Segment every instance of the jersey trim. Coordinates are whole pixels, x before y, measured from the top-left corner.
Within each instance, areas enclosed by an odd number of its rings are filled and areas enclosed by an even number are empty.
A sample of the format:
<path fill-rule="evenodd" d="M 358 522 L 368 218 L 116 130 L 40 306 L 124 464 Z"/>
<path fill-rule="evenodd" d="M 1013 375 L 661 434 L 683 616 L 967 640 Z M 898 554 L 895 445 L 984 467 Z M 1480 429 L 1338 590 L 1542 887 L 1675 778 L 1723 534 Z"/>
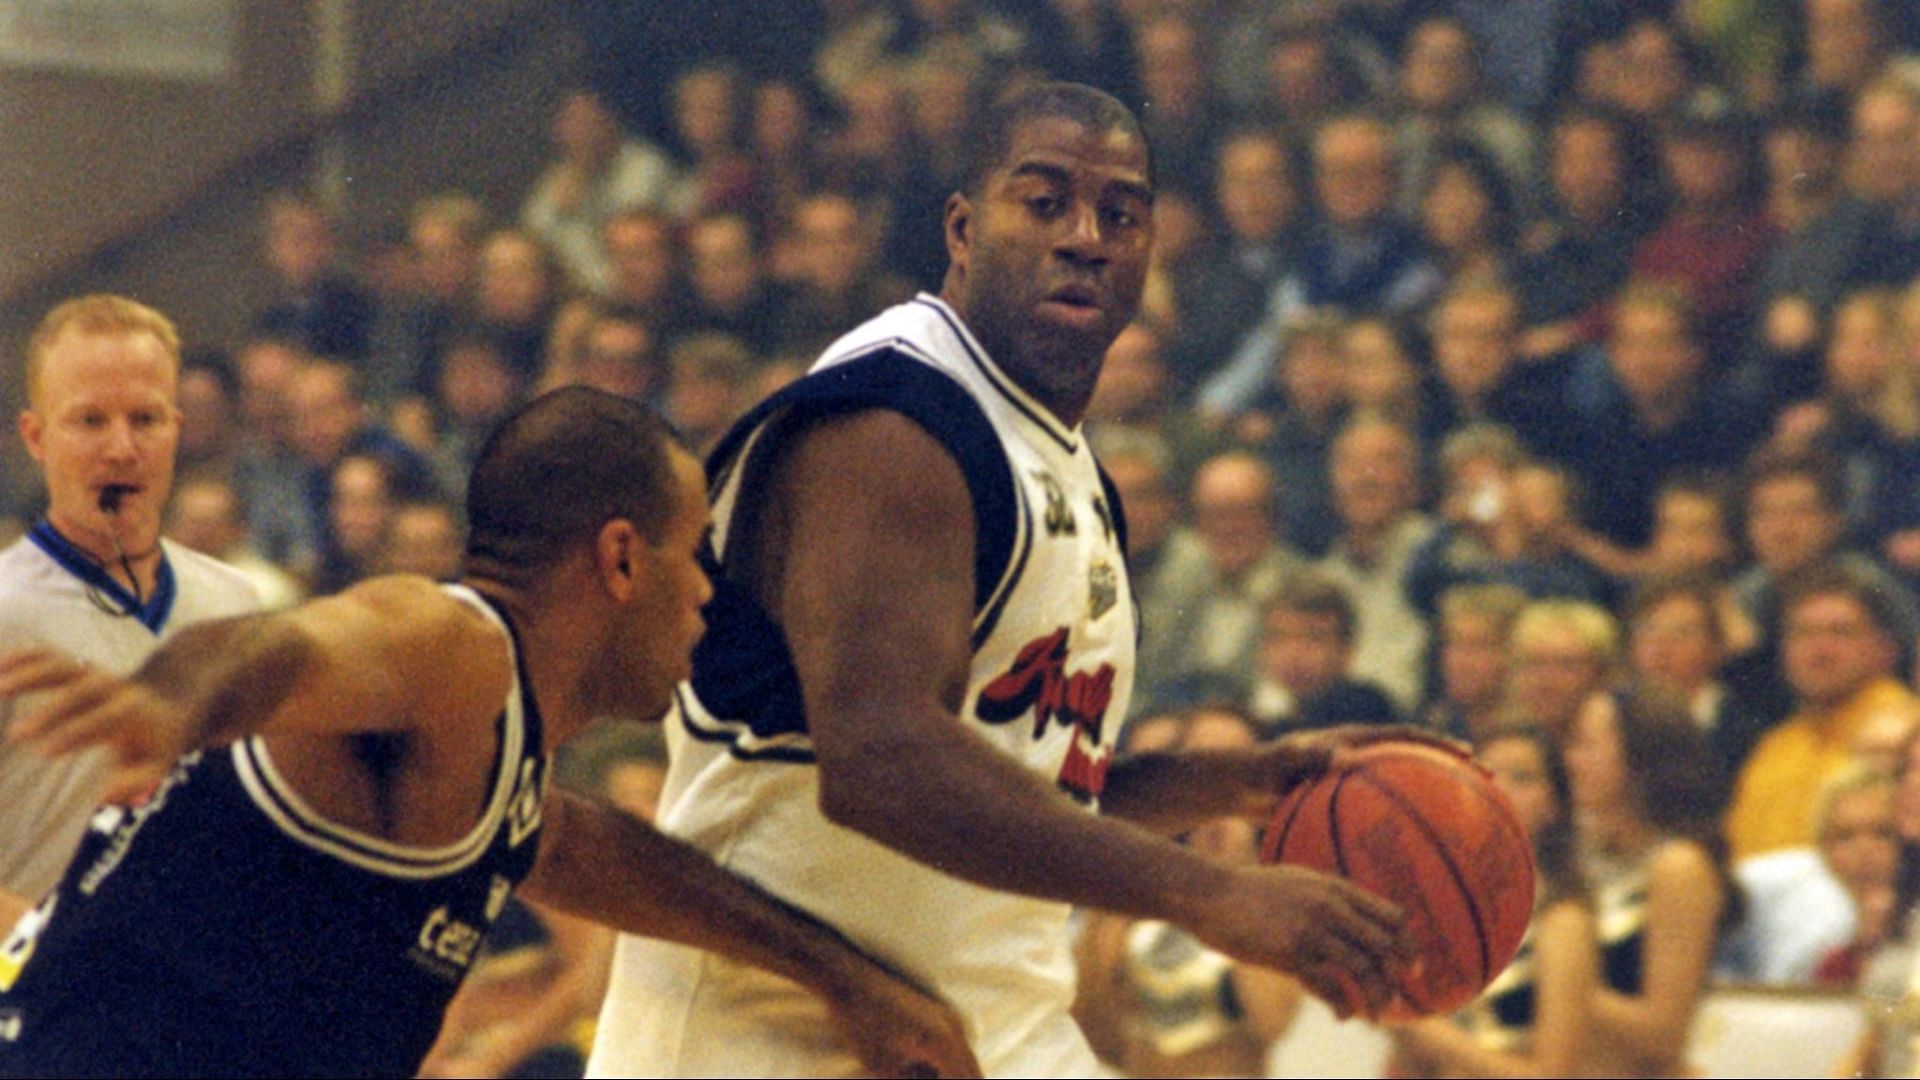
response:
<path fill-rule="evenodd" d="M 772 457 L 798 426 L 833 416 L 869 410 L 895 411 L 930 434 L 963 472 L 972 504 L 975 537 L 974 600 L 969 643 L 976 649 L 988 639 L 1026 566 L 1033 541 L 1032 515 L 997 431 L 967 387 L 916 343 L 891 337 L 833 357 L 827 365 L 766 401 L 735 426 L 708 460 L 709 483 L 720 519 L 708 559 L 715 593 L 706 610 L 709 632 L 695 651 L 693 694 L 702 712 L 686 721 L 690 735 L 708 742 L 726 742 L 737 756 L 786 761 L 812 761 L 798 683 L 784 633 L 745 586 L 729 578 L 722 567 L 736 528 L 745 527 Z"/>
<path fill-rule="evenodd" d="M 162 547 L 152 595 L 143 602 L 117 580 L 95 559 L 64 536 L 47 521 L 42 520 L 29 531 L 28 538 L 63 569 L 83 583 L 97 602 L 114 615 L 130 617 L 157 635 L 165 625 L 177 598 L 177 580 L 170 561 Z"/>
<path fill-rule="evenodd" d="M 675 687 L 675 701 L 684 727 L 690 737 L 703 742 L 725 745 L 730 755 L 744 761 L 775 761 L 792 764 L 813 764 L 816 760 L 810 737 L 805 731 L 789 732 L 763 738 L 755 733 L 747 722 L 726 720 L 714 717 L 702 710 L 697 711 L 681 688 Z"/>
<path fill-rule="evenodd" d="M 523 703 L 526 695 L 517 642 L 510 627 L 488 601 L 462 586 L 447 586 L 448 591 L 476 608 L 507 635 L 516 671 L 516 686 L 497 722 L 499 746 L 492 789 L 483 816 L 465 836 L 449 845 L 434 847 L 398 844 L 330 821 L 309 805 L 276 769 L 263 739 L 257 736 L 236 742 L 231 751 L 235 772 L 253 803 L 290 839 L 360 869 L 397 878 L 424 879 L 449 875 L 470 866 L 489 850 L 512 801 L 519 781 L 529 727 Z"/>
<path fill-rule="evenodd" d="M 993 362 L 945 302 L 931 295 L 921 294 L 913 302 L 930 308 L 945 322 L 960 342 L 969 359 L 999 394 L 1020 413 L 1069 453 L 1077 452 L 1079 443 L 1076 435 L 1022 389 Z"/>

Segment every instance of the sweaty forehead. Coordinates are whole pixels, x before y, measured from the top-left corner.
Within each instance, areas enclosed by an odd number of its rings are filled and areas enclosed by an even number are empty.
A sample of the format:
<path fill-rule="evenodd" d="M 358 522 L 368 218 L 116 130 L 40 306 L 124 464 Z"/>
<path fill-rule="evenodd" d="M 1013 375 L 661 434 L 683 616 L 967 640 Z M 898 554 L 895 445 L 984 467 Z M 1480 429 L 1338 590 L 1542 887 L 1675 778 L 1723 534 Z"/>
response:
<path fill-rule="evenodd" d="M 999 171 L 1010 176 L 1026 166 L 1045 165 L 1064 168 L 1070 172 L 1089 171 L 1104 179 L 1111 179 L 1149 188 L 1147 147 L 1139 135 L 1119 126 L 1092 126 L 1070 117 L 1041 115 L 1030 118 L 1014 127 Z"/>

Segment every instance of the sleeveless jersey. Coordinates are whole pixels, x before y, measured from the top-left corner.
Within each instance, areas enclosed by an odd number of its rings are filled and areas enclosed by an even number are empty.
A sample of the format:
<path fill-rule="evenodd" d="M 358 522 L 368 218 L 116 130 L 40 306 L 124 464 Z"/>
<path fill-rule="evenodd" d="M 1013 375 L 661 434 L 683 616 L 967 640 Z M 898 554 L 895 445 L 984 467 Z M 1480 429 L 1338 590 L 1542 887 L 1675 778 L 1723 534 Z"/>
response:
<path fill-rule="evenodd" d="M 1095 1062 L 1067 1012 L 1075 990 L 1066 905 L 986 889 L 944 874 L 825 819 L 797 680 L 782 633 L 756 601 L 723 573 L 731 530 L 758 507 L 769 451 L 824 415 L 876 409 L 896 410 L 939 440 L 965 473 L 974 509 L 976 562 L 971 669 L 959 723 L 1093 811 L 1131 691 L 1137 622 L 1123 560 L 1124 520 L 1079 431 L 1064 427 L 995 365 L 945 302 L 924 295 L 887 311 L 834 344 L 809 375 L 753 411 L 721 444 L 708 464 L 714 505 L 715 598 L 706 611 L 710 628 L 667 724 L 672 761 L 663 797 L 660 827 L 826 922 L 946 998 L 966 1017 L 976 1053 L 990 1074 L 1057 1075 L 1090 1071 Z M 689 949 L 623 936 L 589 1071 L 593 1075 L 813 1075 L 852 1068 L 817 1003 L 789 984 Z M 906 771 L 942 767 L 931 759 L 900 761 Z"/>
<path fill-rule="evenodd" d="M 326 821 L 280 778 L 261 738 L 185 755 L 157 790 L 135 805 L 99 808 L 60 886 L 16 926 L 0 953 L 0 1076 L 412 1076 L 435 1039 L 446 1007 L 514 886 L 533 868 L 547 768 L 540 727 L 515 644 L 515 681 L 496 724 L 497 754 L 488 798 L 478 824 L 460 841 L 434 850 L 395 844 Z M 489 603 L 463 586 L 447 590 L 482 611 L 511 638 L 511 629 Z"/>

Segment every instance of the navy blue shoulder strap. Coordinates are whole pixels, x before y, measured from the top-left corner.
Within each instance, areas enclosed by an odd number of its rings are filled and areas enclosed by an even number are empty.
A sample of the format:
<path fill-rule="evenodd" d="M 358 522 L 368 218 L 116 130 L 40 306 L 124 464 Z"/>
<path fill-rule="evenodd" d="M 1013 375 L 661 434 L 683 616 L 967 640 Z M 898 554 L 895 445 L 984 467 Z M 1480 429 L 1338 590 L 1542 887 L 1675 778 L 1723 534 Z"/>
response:
<path fill-rule="evenodd" d="M 987 612 L 982 628 L 995 617 L 989 610 L 1012 560 L 1022 511 L 1012 472 L 998 435 L 974 399 L 955 379 L 895 348 L 882 345 L 872 353 L 803 378 L 761 403 L 731 430 L 708 459 L 710 489 L 717 493 L 737 469 L 741 471 L 733 521 L 750 512 L 775 456 L 801 427 L 828 417 L 876 409 L 898 412 L 924 429 L 940 443 L 962 469 L 973 503 L 975 530 L 975 613 Z M 767 739 L 808 730 L 796 674 L 784 634 L 745 584 L 730 579 L 709 545 L 704 557 L 715 591 L 705 610 L 708 631 L 694 651 L 693 689 L 711 715 Z M 710 730 L 690 722 L 688 730 L 695 738 L 728 743 L 736 757 L 810 761 L 810 749 L 747 750 L 731 729 Z M 766 435 L 755 442 L 753 433 L 764 429 Z"/>
<path fill-rule="evenodd" d="M 1001 439 L 973 397 L 956 379 L 892 347 L 881 346 L 875 352 L 804 377 L 765 400 L 732 428 L 709 457 L 707 467 L 710 489 L 715 495 L 734 468 L 747 468 L 746 483 L 755 482 L 763 457 L 780 438 L 762 439 L 748 462 L 736 461 L 753 432 L 770 423 L 785 431 L 826 417 L 876 409 L 900 413 L 935 437 L 962 469 L 973 503 L 975 527 L 975 612 L 988 605 L 1012 558 L 1020 504 Z"/>

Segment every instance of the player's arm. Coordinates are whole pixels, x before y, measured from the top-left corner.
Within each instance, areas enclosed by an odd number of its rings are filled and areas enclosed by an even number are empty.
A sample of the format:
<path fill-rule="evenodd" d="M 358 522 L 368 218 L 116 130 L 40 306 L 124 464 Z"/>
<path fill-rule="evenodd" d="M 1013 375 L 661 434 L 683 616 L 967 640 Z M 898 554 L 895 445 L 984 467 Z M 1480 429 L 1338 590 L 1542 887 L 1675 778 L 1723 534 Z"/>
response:
<path fill-rule="evenodd" d="M 1392 906 L 1331 877 L 1294 869 L 1238 867 L 1202 857 L 1148 832 L 1082 812 L 1040 778 L 1021 768 L 956 722 L 968 677 L 973 595 L 973 526 L 970 497 L 959 467 L 932 437 L 898 413 L 868 412 L 821 422 L 790 448 L 769 479 L 770 491 L 746 558 L 764 604 L 783 628 L 797 670 L 819 771 L 821 808 L 828 818 L 936 868 L 987 887 L 1180 924 L 1223 952 L 1301 973 L 1333 1001 L 1342 1001 L 1333 972 L 1346 971 L 1377 1004 L 1389 999 L 1387 969 L 1397 950 L 1400 915 Z"/>
<path fill-rule="evenodd" d="M 43 693 L 35 711 L 16 720 L 8 737 L 34 744 L 50 755 L 103 744 L 115 752 L 119 764 L 106 792 L 109 799 L 139 793 L 161 777 L 180 753 L 257 733 L 341 734 L 408 730 L 492 717 L 511 682 L 505 640 L 477 613 L 423 578 L 382 578 L 290 610 L 214 621 L 184 629 L 127 679 L 110 676 L 52 650 L 38 647 L 0 656 L 0 697 Z"/>
<path fill-rule="evenodd" d="M 1652 856 L 1648 870 L 1648 895 L 1642 956 L 1643 972 L 1641 993 L 1629 996 L 1604 988 L 1595 994 L 1593 1008 L 1597 1029 L 1637 1060 L 1658 1071 L 1678 1067 L 1707 978 L 1718 922 L 1726 901 L 1726 886 L 1706 850 L 1696 843 L 1670 841 Z"/>
<path fill-rule="evenodd" d="M 1341 752 L 1380 741 L 1418 741 L 1464 755 L 1462 746 L 1428 730 L 1406 725 L 1352 724 L 1318 731 L 1294 733 L 1250 750 L 1203 749 L 1155 752 L 1125 756 L 1112 764 L 1101 800 L 1101 812 L 1165 834 L 1180 834 L 1211 818 L 1234 815 L 1264 825 L 1287 789 L 1334 766 Z"/>
<path fill-rule="evenodd" d="M 703 853 L 624 812 L 556 790 L 546 798 L 538 859 L 521 893 L 547 905 L 627 932 L 686 944 L 769 970 L 815 991 L 826 1001 L 842 1033 L 874 1075 L 924 1075 L 920 1067 L 931 1066 L 939 1076 L 979 1076 L 980 1070 L 969 1049 L 963 1025 L 953 1011 L 865 955 L 835 931 L 719 867 Z"/>

